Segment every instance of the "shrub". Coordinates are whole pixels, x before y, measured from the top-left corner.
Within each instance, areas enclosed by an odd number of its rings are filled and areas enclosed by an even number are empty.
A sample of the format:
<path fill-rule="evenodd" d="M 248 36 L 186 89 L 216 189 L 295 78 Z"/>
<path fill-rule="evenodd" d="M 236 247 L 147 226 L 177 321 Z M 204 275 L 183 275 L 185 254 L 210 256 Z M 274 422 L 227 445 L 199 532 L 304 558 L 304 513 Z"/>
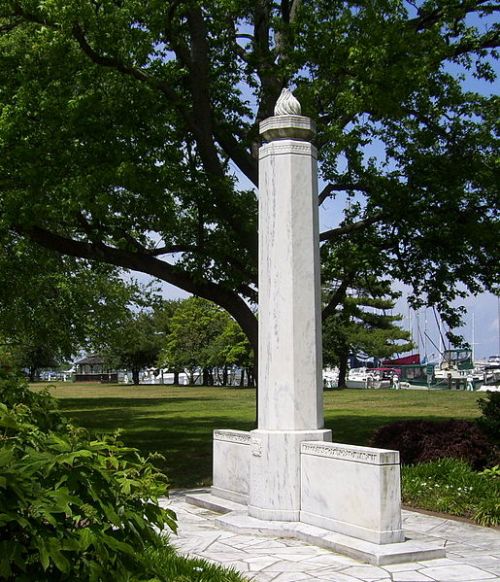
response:
<path fill-rule="evenodd" d="M 486 397 L 478 400 L 478 405 L 483 415 L 476 421 L 479 427 L 488 435 L 490 439 L 497 443 L 500 443 L 500 392 L 494 392 L 490 391 L 486 393 Z"/>
<path fill-rule="evenodd" d="M 382 427 L 375 432 L 370 442 L 372 446 L 400 451 L 400 459 L 403 464 L 414 464 L 444 458 L 454 458 L 466 460 L 474 469 L 480 469 L 495 462 L 495 456 L 494 449 L 484 434 L 474 422 L 463 420 L 433 421 L 426 420 L 409 420 L 389 424 Z"/>
<path fill-rule="evenodd" d="M 170 510 L 160 508 L 156 502 L 158 497 L 167 493 L 166 478 L 158 472 L 148 458 L 140 457 L 136 450 L 125 447 L 118 441 L 116 436 L 92 439 L 85 430 L 73 426 L 57 411 L 54 400 L 45 394 L 40 395 L 30 392 L 24 383 L 4 373 L 0 385 L 0 578 L 19 581 L 100 580 L 144 580 L 143 551 L 147 548 L 161 548 L 165 544 L 156 532 L 167 527 L 175 531 L 175 514 Z"/>
<path fill-rule="evenodd" d="M 468 518 L 482 525 L 491 526 L 498 526 L 500 522 L 500 479 L 489 471 L 481 473 L 474 472 L 466 462 L 456 459 L 444 459 L 412 466 L 404 466 L 402 472 L 402 492 L 403 502 L 416 507 L 443 512 Z"/>

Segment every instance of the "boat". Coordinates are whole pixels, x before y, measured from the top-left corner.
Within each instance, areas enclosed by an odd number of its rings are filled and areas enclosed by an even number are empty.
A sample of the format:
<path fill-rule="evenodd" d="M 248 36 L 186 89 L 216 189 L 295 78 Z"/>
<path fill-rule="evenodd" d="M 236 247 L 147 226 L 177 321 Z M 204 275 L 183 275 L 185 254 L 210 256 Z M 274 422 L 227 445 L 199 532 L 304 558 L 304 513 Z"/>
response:
<path fill-rule="evenodd" d="M 387 367 L 372 368 L 364 367 L 353 368 L 348 371 L 346 382 L 346 387 L 351 388 L 373 389 L 388 388 L 391 386 L 392 378 L 394 374 L 394 369 Z"/>
<path fill-rule="evenodd" d="M 500 356 L 491 356 L 486 363 L 483 364 L 480 369 L 482 376 L 482 382 L 477 391 L 500 391 Z"/>
<path fill-rule="evenodd" d="M 414 388 L 439 390 L 446 389 L 467 389 L 471 386 L 473 390 L 477 389 L 484 379 L 483 374 L 474 367 L 471 349 L 450 349 L 444 351 L 440 363 L 424 363 L 416 361 L 416 355 L 412 356 L 414 363 L 404 363 L 406 358 L 394 360 L 384 360 L 384 365 L 392 367 L 399 377 L 401 389 L 410 389 Z"/>

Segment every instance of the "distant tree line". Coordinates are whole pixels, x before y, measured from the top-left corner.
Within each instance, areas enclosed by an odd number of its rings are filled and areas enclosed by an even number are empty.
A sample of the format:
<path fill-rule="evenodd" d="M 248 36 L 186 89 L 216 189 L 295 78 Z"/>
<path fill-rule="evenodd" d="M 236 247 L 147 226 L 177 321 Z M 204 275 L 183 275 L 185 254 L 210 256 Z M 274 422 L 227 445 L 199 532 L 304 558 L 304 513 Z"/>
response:
<path fill-rule="evenodd" d="M 255 382 L 253 353 L 247 338 L 235 320 L 214 303 L 197 297 L 182 300 L 158 302 L 152 309 L 139 312 L 129 312 L 126 317 L 115 329 L 103 347 L 103 353 L 111 365 L 131 370 L 134 384 L 139 384 L 139 372 L 146 367 L 156 367 L 165 369 L 174 374 L 174 383 L 178 383 L 180 372 L 187 373 L 190 384 L 194 383 L 201 374 L 202 385 L 228 385 L 230 378 L 230 370 L 236 367 L 239 371 L 239 383 L 254 386 Z"/>
<path fill-rule="evenodd" d="M 19 237 L 0 248 L 0 366 L 8 360 L 12 365 L 26 370 L 31 380 L 35 380 L 42 369 L 66 366 L 80 350 L 100 352 L 111 366 L 130 370 L 134 383 L 139 383 L 139 371 L 147 367 L 156 367 L 169 370 L 177 383 L 181 372 L 187 373 L 191 384 L 200 377 L 204 385 L 226 385 L 232 380 L 230 371 L 238 370 L 238 381 L 253 386 L 256 382 L 254 353 L 247 336 L 232 316 L 216 304 L 200 297 L 193 297 L 183 300 L 163 300 L 154 285 L 142 286 L 122 278 L 117 270 L 107 265 L 51 254 Z M 399 327 L 400 317 L 391 313 L 399 293 L 392 292 L 390 281 L 375 277 L 369 271 L 351 278 L 351 284 L 346 287 L 336 255 L 331 255 L 325 260 L 326 278 L 332 283 L 324 288 L 325 303 L 333 293 L 339 297 L 339 306 L 323 310 L 323 358 L 325 366 L 338 366 L 340 370 L 340 386 L 344 386 L 348 355 L 367 354 L 378 357 L 387 357 L 410 349 L 409 333 Z"/>

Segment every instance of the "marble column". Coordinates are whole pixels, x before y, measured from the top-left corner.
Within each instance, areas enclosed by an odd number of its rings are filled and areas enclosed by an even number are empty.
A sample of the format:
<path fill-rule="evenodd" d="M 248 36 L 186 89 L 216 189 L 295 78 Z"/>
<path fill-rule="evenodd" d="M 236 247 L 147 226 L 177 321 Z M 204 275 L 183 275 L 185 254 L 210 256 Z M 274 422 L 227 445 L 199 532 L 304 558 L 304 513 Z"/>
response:
<path fill-rule="evenodd" d="M 300 445 L 302 441 L 331 441 L 330 431 L 323 429 L 319 251 L 316 150 L 311 141 L 315 133 L 313 121 L 301 115 L 299 102 L 285 88 L 277 103 L 274 116 L 261 123 L 260 131 L 265 143 L 259 150 L 259 370 L 258 384 L 259 394 L 258 429 L 251 433 L 250 485 L 249 490 L 249 514 L 260 519 L 298 522 L 300 509 Z"/>

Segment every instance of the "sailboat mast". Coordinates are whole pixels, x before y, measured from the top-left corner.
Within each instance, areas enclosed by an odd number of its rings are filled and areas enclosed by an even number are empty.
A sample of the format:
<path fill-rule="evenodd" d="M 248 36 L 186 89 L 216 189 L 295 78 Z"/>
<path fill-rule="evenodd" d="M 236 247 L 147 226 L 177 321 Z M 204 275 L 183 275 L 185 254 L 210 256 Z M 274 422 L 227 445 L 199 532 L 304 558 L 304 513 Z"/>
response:
<path fill-rule="evenodd" d="M 498 333 L 498 349 L 497 354 L 500 358 L 500 296 L 497 296 L 497 313 Z"/>
<path fill-rule="evenodd" d="M 474 364 L 475 358 L 475 314 L 476 313 L 472 312 L 472 334 L 471 332 L 472 337 L 471 348 L 471 353 L 472 361 Z"/>

